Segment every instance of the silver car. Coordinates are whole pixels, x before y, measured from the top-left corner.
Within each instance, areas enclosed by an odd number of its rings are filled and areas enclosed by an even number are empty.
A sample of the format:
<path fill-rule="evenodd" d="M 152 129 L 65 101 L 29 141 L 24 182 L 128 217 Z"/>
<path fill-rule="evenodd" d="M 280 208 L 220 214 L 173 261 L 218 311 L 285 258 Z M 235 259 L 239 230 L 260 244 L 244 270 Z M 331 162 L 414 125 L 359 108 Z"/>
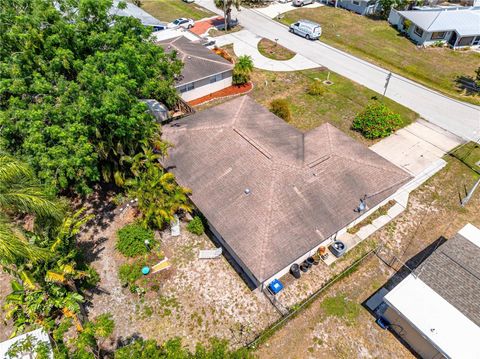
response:
<path fill-rule="evenodd" d="M 320 37 L 322 32 L 321 25 L 317 23 L 307 20 L 300 20 L 290 25 L 289 30 L 291 32 L 304 37 L 309 40 L 315 40 Z"/>
<path fill-rule="evenodd" d="M 305 5 L 312 4 L 314 3 L 314 0 L 293 0 L 292 3 L 293 6 L 302 7 Z"/>

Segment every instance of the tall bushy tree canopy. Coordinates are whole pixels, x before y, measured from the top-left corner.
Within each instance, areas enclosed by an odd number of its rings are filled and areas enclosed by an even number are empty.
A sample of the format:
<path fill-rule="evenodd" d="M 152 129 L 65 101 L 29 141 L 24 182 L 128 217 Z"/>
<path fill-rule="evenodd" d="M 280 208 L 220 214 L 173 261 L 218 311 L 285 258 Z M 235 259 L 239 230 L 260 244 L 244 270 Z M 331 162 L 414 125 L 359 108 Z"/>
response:
<path fill-rule="evenodd" d="M 115 180 L 122 183 L 124 170 L 120 160 L 121 156 L 137 154 L 142 142 L 148 141 L 158 129 L 153 117 L 146 112 L 146 106 L 138 98 L 154 98 L 172 106 L 178 98 L 173 85 L 175 76 L 179 74 L 182 64 L 174 55 L 167 54 L 150 40 L 150 31 L 133 18 L 108 15 L 113 3 L 109 0 L 12 0 L 0 2 L 0 144 L 10 152 L 26 159 L 35 170 L 42 181 L 60 190 L 72 189 L 80 193 L 87 193 L 95 182 Z"/>

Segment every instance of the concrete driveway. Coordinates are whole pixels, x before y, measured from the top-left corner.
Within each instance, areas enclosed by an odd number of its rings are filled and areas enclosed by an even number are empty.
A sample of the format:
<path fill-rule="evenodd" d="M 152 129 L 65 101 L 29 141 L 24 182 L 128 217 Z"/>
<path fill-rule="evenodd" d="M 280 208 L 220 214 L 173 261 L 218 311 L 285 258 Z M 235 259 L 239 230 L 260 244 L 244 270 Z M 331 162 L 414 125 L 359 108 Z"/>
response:
<path fill-rule="evenodd" d="M 290 71 L 296 71 L 320 67 L 318 63 L 314 62 L 299 54 L 297 54 L 290 60 L 281 61 L 270 59 L 262 55 L 258 50 L 258 42 L 263 38 L 247 30 L 241 30 L 241 31 L 221 36 L 215 38 L 216 42 L 216 46 L 224 46 L 228 44 L 233 44 L 235 54 L 239 56 L 243 55 L 247 55 L 251 57 L 255 67 L 264 70 L 281 72 Z"/>
<path fill-rule="evenodd" d="M 463 143 L 462 139 L 424 120 L 420 120 L 400 130 L 370 147 L 375 152 L 407 171 L 415 177 L 417 177 L 437 166 L 443 167 L 444 163 L 442 157 L 449 151 Z"/>

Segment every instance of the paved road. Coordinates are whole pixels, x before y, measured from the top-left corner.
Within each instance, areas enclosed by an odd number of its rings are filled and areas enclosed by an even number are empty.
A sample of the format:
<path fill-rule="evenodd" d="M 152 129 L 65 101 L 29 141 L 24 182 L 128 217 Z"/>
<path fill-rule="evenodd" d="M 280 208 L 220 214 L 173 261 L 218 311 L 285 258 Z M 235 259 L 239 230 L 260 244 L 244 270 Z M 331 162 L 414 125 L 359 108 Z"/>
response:
<path fill-rule="evenodd" d="M 379 93 L 383 93 L 385 83 L 388 71 L 334 48 L 319 41 L 312 42 L 299 37 L 288 32 L 285 26 L 252 9 L 243 9 L 239 12 L 234 11 L 233 17 L 237 17 L 243 27 L 255 34 L 273 40 L 278 39 L 278 43 L 316 63 L 369 88 Z M 454 100 L 398 75 L 394 74 L 391 79 L 386 96 L 399 103 L 415 111 L 427 120 L 465 139 L 480 141 L 480 107 Z M 221 14 L 213 5 L 213 0 L 197 0 L 198 4 Z M 230 35 L 235 36 L 235 32 Z"/>

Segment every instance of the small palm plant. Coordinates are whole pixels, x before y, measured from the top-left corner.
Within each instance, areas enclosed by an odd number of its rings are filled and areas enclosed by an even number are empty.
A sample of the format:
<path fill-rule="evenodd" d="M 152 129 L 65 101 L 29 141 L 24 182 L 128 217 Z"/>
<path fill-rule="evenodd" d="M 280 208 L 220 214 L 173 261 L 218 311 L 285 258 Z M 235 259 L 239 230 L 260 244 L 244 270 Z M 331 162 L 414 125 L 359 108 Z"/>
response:
<path fill-rule="evenodd" d="M 142 214 L 142 218 L 141 222 L 144 227 L 161 228 L 173 221 L 175 213 L 179 211 L 191 212 L 192 208 L 188 196 L 189 190 L 178 185 L 173 174 L 164 171 L 159 162 L 161 155 L 153 153 L 152 150 L 147 149 L 142 153 L 140 153 L 130 159 L 131 163 L 131 170 L 134 177 L 126 181 L 127 193 L 130 198 L 134 198 L 138 200 L 138 208 Z"/>
<path fill-rule="evenodd" d="M 254 67 L 252 58 L 247 55 L 243 55 L 238 58 L 235 64 L 233 71 L 233 83 L 236 85 L 243 85 L 250 81 L 250 77 Z"/>

